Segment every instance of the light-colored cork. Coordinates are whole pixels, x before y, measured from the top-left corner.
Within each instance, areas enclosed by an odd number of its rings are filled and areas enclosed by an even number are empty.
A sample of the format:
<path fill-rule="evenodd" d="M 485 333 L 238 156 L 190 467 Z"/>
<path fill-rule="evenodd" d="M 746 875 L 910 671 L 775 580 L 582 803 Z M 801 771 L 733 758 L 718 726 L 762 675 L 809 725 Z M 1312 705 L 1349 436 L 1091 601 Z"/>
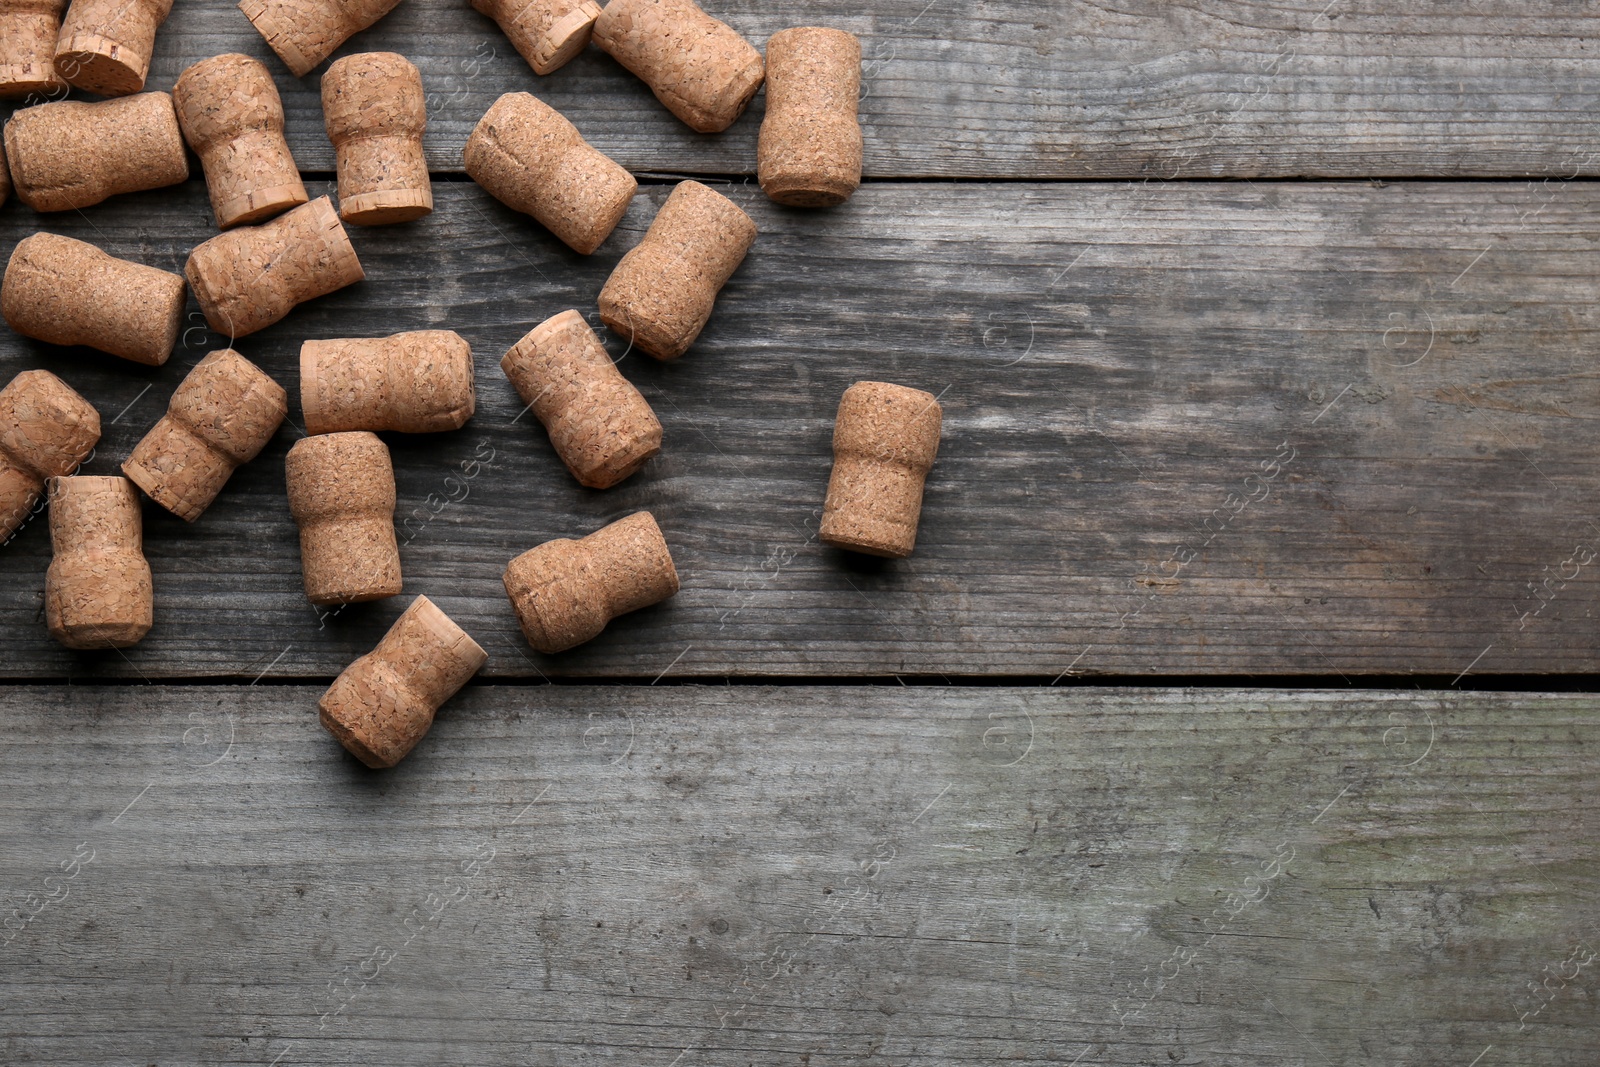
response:
<path fill-rule="evenodd" d="M 0 289 L 0 311 L 9 325 L 23 335 L 57 345 L 86 345 L 134 362 L 155 366 L 165 364 L 177 342 L 185 299 L 183 277 L 160 269 L 112 257 L 91 244 L 55 234 L 36 233 L 18 243 L 10 257 Z"/>
<path fill-rule="evenodd" d="M 47 212 L 85 208 L 118 194 L 164 187 L 185 181 L 189 174 L 187 156 L 171 97 L 167 93 L 154 92 L 98 102 L 56 101 L 18 110 L 4 126 L 4 146 L 17 196 L 36 211 Z"/>
<path fill-rule="evenodd" d="M 610 0 L 593 27 L 593 41 L 649 86 L 663 105 L 697 132 L 710 133 L 723 131 L 737 119 L 763 81 L 763 60 L 759 51 L 729 26 L 705 13 L 693 0 Z"/>
<path fill-rule="evenodd" d="M 53 63 L 61 16 L 67 5 L 67 0 L 0 0 L 0 98 L 13 98 L 34 94 L 60 94 L 67 86 L 56 73 Z"/>
<path fill-rule="evenodd" d="M 418 596 L 371 652 L 350 663 L 319 700 L 321 723 L 344 747 L 370 768 L 389 768 L 400 762 L 429 731 L 438 708 L 471 679 L 488 659 L 485 651 L 426 596 Z"/>
<path fill-rule="evenodd" d="M 300 528 L 303 576 L 307 595 L 312 604 L 331 605 L 370 601 L 399 594 L 403 586 L 394 521 L 396 490 L 390 452 L 381 440 L 371 432 L 347 432 L 303 438 L 290 449 L 285 464 L 290 508 Z"/>
<path fill-rule="evenodd" d="M 401 333 L 384 338 L 316 340 L 304 342 L 300 353 L 301 396 L 306 432 L 315 435 L 357 430 L 423 433 L 458 429 L 470 419 L 475 409 L 473 362 L 469 344 L 454 331 L 433 330 Z"/>
<path fill-rule="evenodd" d="M 536 74 L 547 75 L 563 66 L 583 50 L 590 40 L 593 24 L 601 13 L 601 6 L 591 0 L 470 0 L 473 9 L 493 19 Z"/>
<path fill-rule="evenodd" d="M 145 85 L 157 30 L 171 11 L 173 0 L 74 0 L 61 25 L 54 53 L 54 67 L 59 76 L 76 88 L 111 98 L 140 92 Z"/>
<path fill-rule="evenodd" d="M 796 207 L 826 207 L 845 202 L 860 185 L 863 143 L 858 117 L 861 65 L 861 43 L 853 34 L 829 28 L 790 28 L 773 35 L 767 43 L 766 110 L 758 141 L 758 178 L 763 191 L 775 202 Z"/>
<path fill-rule="evenodd" d="M 425 98 L 420 71 L 402 55 L 384 52 L 346 56 L 333 63 L 320 81 L 327 134 L 336 149 L 340 217 L 348 224 L 377 225 L 406 222 L 429 214 L 434 206 L 422 139 L 426 126 Z"/>
<path fill-rule="evenodd" d="M 820 539 L 827 544 L 879 557 L 900 558 L 910 555 L 916 543 L 925 479 L 937 455 L 943 412 L 934 394 L 888 383 L 864 381 L 847 388 L 839 405 L 833 441 L 835 459 L 820 527 Z"/>
<path fill-rule="evenodd" d="M 68 475 L 78 468 L 93 451 L 102 431 L 99 415 L 93 406 L 63 381 L 44 369 L 20 372 L 0 393 L 0 544 L 9 538 L 23 523 L 37 505 L 49 478 Z"/>
<path fill-rule="evenodd" d="M 397 6 L 400 0 L 241 0 L 238 6 L 266 41 L 297 77 L 303 77 L 353 35 L 371 26 Z"/>
<path fill-rule="evenodd" d="M 65 647 L 76 649 L 125 648 L 140 641 L 153 624 L 153 585 L 151 571 L 142 552 L 142 523 L 138 493 L 131 481 L 121 477 L 53 477 L 48 482 L 50 526 L 54 555 L 45 580 L 45 616 L 48 633 Z"/>
<path fill-rule="evenodd" d="M 730 200 L 697 181 L 680 182 L 653 221 L 642 242 L 623 257 L 603 287 L 598 302 L 601 319 L 610 328 L 659 360 L 671 360 L 682 356 L 695 341 L 711 315 L 718 292 L 741 263 L 756 237 L 756 226 L 749 216 Z"/>
<path fill-rule="evenodd" d="M 513 559 L 505 571 L 503 582 L 530 646 L 549 655 L 570 649 L 599 635 L 612 618 L 663 601 L 678 592 L 679 582 L 668 547 L 652 514 L 639 511 L 579 540 L 559 539 L 546 542 Z"/>
<path fill-rule="evenodd" d="M 524 401 L 547 430 L 553 447 L 574 477 L 586 487 L 608 489 L 627 478 L 661 450 L 662 427 L 642 394 L 619 372 L 592 329 L 576 310 L 567 310 L 537 325 L 504 355 L 500 365 Z"/>
<path fill-rule="evenodd" d="M 287 395 L 282 387 L 252 363 L 230 349 L 210 352 L 185 378 L 171 398 L 167 412 L 136 446 L 122 466 L 123 473 L 163 507 L 187 521 L 196 520 L 214 500 L 237 467 L 254 459 L 270 440 L 287 414 Z"/>
<path fill-rule="evenodd" d="M 328 197 L 320 197 L 264 224 L 235 229 L 207 240 L 191 252 L 184 270 L 208 324 L 214 330 L 235 340 L 282 320 L 296 305 L 364 279 L 364 270 Z"/>

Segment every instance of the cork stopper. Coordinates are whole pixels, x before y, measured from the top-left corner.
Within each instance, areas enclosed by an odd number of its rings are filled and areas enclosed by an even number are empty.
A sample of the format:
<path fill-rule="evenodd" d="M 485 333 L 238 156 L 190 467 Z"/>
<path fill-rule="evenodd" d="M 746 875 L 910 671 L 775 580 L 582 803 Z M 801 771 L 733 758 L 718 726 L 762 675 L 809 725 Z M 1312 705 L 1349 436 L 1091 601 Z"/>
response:
<path fill-rule="evenodd" d="M 23 97 L 33 93 L 60 94 L 67 88 L 55 71 L 53 61 L 61 16 L 67 5 L 67 0 L 0 0 L 0 98 Z"/>
<path fill-rule="evenodd" d="M 472 0 L 473 9 L 493 19 L 536 74 L 546 75 L 562 67 L 584 49 L 589 42 L 593 25 L 601 13 L 600 5 L 589 0 Z"/>
<path fill-rule="evenodd" d="M 327 133 L 336 150 L 340 216 L 347 224 L 376 225 L 406 222 L 429 214 L 434 206 L 422 139 L 426 125 L 425 99 L 420 71 L 400 54 L 383 52 L 346 56 L 333 63 L 320 81 Z"/>
<path fill-rule="evenodd" d="M 581 255 L 592 253 L 618 225 L 637 188 L 636 180 L 625 169 L 588 145 L 570 122 L 552 108 L 526 92 L 503 94 L 476 125 L 462 153 L 466 171 L 480 186 L 513 209 L 531 215 Z"/>
<path fill-rule="evenodd" d="M 185 299 L 183 278 L 170 272 L 112 257 L 91 244 L 55 234 L 36 233 L 19 242 L 10 257 L 0 289 L 0 311 L 9 325 L 20 334 L 57 345 L 86 345 L 137 363 L 159 366 L 165 363 L 176 346 Z"/>
<path fill-rule="evenodd" d="M 553 447 L 574 477 L 586 487 L 608 489 L 627 478 L 661 450 L 662 427 L 642 394 L 620 373 L 590 327 L 576 310 L 567 310 L 537 325 L 506 353 L 500 365 L 524 401 L 547 430 Z"/>
<path fill-rule="evenodd" d="M 55 375 L 43 370 L 21 371 L 0 393 L 0 544 L 11 537 L 37 505 L 49 478 L 68 475 L 82 464 L 93 451 L 101 432 L 100 417 L 92 405 Z"/>
<path fill-rule="evenodd" d="M 597 636 L 612 618 L 668 599 L 680 588 L 670 553 L 656 521 L 649 512 L 637 512 L 579 540 L 563 539 L 549 541 L 516 557 L 507 567 L 503 581 L 528 643 L 539 652 L 550 654 L 568 650 Z"/>
<path fill-rule="evenodd" d="M 299 524 L 305 592 L 313 605 L 338 605 L 386 598 L 402 592 L 402 576 L 393 519 L 396 502 L 395 480 L 388 449 L 375 434 L 363 431 L 308 437 L 294 444 L 285 461 L 290 510 Z"/>
<path fill-rule="evenodd" d="M 350 664 L 323 695 L 319 703 L 321 724 L 349 751 L 370 768 L 389 768 L 400 762 L 429 731 L 437 709 L 471 679 L 488 659 L 485 651 L 426 596 L 418 596 L 371 652 Z"/>
<path fill-rule="evenodd" d="M 153 624 L 153 587 L 151 571 L 142 553 L 142 523 L 137 489 L 123 477 L 54 477 L 49 480 L 49 519 L 54 555 L 46 575 L 45 614 L 48 633 L 61 644 L 72 649 L 126 648 L 140 641 Z"/>
<path fill-rule="evenodd" d="M 185 378 L 171 398 L 167 412 L 136 446 L 122 467 L 123 473 L 163 507 L 187 521 L 195 521 L 214 500 L 237 467 L 255 458 L 275 433 L 288 412 L 285 390 L 248 360 L 230 349 L 209 353 Z"/>
<path fill-rule="evenodd" d="M 145 84 L 157 30 L 170 13 L 174 0 L 74 0 L 62 24 L 54 52 L 54 66 L 58 76 L 77 88 L 103 96 L 118 97 L 140 92 Z"/>
<path fill-rule="evenodd" d="M 270 46 L 297 77 L 303 77 L 353 35 L 371 26 L 397 6 L 400 0 L 241 0 L 238 6 Z"/>
<path fill-rule="evenodd" d="M 4 147 L 18 198 L 38 212 L 79 209 L 96 204 L 114 195 L 169 186 L 189 178 L 187 156 L 170 95 L 154 92 L 99 102 L 57 101 L 18 110 L 4 126 Z"/>
<path fill-rule="evenodd" d="M 673 360 L 683 355 L 702 331 L 712 312 L 718 292 L 741 263 L 756 237 L 756 226 L 749 216 L 730 200 L 698 182 L 685 181 L 678 184 L 653 221 L 642 242 L 623 257 L 603 287 L 598 303 L 602 322 L 658 360 Z"/>
<path fill-rule="evenodd" d="M 651 88 L 660 102 L 694 130 L 704 133 L 722 132 L 738 118 L 763 81 L 763 60 L 759 51 L 729 26 L 706 14 L 693 0 L 610 0 L 593 27 L 593 41 Z"/>
<path fill-rule="evenodd" d="M 826 207 L 845 202 L 860 184 L 863 146 L 858 117 L 861 59 L 860 41 L 851 33 L 825 28 L 791 28 L 772 35 L 767 44 L 766 110 L 758 143 L 758 178 L 763 191 L 775 202 L 796 207 Z"/>
<path fill-rule="evenodd" d="M 820 526 L 820 538 L 824 543 L 876 556 L 900 559 L 911 554 L 915 544 L 925 479 L 937 455 L 943 412 L 932 393 L 886 383 L 864 381 L 847 388 L 839 405 L 834 436 L 835 460 Z"/>
<path fill-rule="evenodd" d="M 192 251 L 184 271 L 210 328 L 235 340 L 282 320 L 297 304 L 327 294 L 365 278 L 363 270 L 328 197 L 321 197 L 266 223 L 232 230 L 207 240 Z"/>
<path fill-rule="evenodd" d="M 315 435 L 357 430 L 389 430 L 414 433 L 456 430 L 469 421 L 475 410 L 473 362 L 469 344 L 454 331 L 431 330 L 402 333 L 383 338 L 304 341 L 300 354 L 301 398 L 307 432 Z"/>

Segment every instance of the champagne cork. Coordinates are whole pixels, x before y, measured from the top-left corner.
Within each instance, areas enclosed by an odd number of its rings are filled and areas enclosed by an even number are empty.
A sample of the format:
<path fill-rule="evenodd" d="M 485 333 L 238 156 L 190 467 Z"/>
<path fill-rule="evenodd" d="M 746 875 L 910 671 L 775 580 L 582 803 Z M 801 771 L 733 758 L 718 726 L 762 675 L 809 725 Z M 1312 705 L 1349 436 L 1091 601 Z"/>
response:
<path fill-rule="evenodd" d="M 122 467 L 123 473 L 163 507 L 187 521 L 196 520 L 214 500 L 237 467 L 255 458 L 276 432 L 287 413 L 286 391 L 256 366 L 231 349 L 209 353 L 185 378 L 171 398 L 167 412 L 136 446 Z"/>
<path fill-rule="evenodd" d="M 535 327 L 505 354 L 500 365 L 525 403 L 548 431 L 553 447 L 574 477 L 586 487 L 608 489 L 630 476 L 661 450 L 662 428 L 646 399 L 618 370 L 592 330 L 576 310 L 562 312 Z"/>
<path fill-rule="evenodd" d="M 238 6 L 267 42 L 297 77 L 303 77 L 353 35 L 371 26 L 398 5 L 399 0 L 240 0 Z"/>
<path fill-rule="evenodd" d="M 284 114 L 281 100 L 267 67 L 256 59 L 238 54 L 225 54 L 193 64 L 182 73 L 173 89 L 173 99 L 182 133 L 201 159 L 217 225 L 222 229 L 257 222 L 307 202 L 308 195 L 284 136 Z"/>
<path fill-rule="evenodd" d="M 13 251 L 0 286 L 0 311 L 9 325 L 20 334 L 57 345 L 86 345 L 137 363 L 160 367 L 170 357 L 178 338 L 185 299 L 183 278 L 170 272 L 110 256 L 94 246 L 72 238 L 40 232 L 21 240 Z"/>
<path fill-rule="evenodd" d="M 210 328 L 235 340 L 282 320 L 297 304 L 327 294 L 365 278 L 363 270 L 328 197 L 320 197 L 262 225 L 236 229 L 207 240 L 192 251 L 184 271 Z"/>
<path fill-rule="evenodd" d="M 0 97 L 11 98 L 34 94 L 59 94 L 67 87 L 55 72 L 53 60 L 61 16 L 67 5 L 67 0 L 0 0 Z"/>
<path fill-rule="evenodd" d="M 102 431 L 99 416 L 94 407 L 59 378 L 44 369 L 20 372 L 0 393 L 0 544 L 7 540 L 24 522 L 40 500 L 48 478 L 68 475 L 82 464 L 93 451 Z"/>
<path fill-rule="evenodd" d="M 516 557 L 507 567 L 503 581 L 528 643 L 539 652 L 550 654 L 568 650 L 597 636 L 612 618 L 668 599 L 680 588 L 670 553 L 656 521 L 649 512 L 637 512 L 579 540 L 561 539 L 549 541 Z"/>
<path fill-rule="evenodd" d="M 602 322 L 658 360 L 673 360 L 685 353 L 708 322 L 718 292 L 741 263 L 757 235 L 755 223 L 730 200 L 696 181 L 680 182 L 656 216 L 642 242 L 623 257 L 603 287 L 598 302 Z"/>
<path fill-rule="evenodd" d="M 153 623 L 153 588 L 151 571 L 142 552 L 142 523 L 137 489 L 125 477 L 52 477 L 49 482 L 49 518 L 54 554 L 46 575 L 45 614 L 48 633 L 66 647 L 76 649 L 126 648 L 140 641 Z"/>
<path fill-rule="evenodd" d="M 767 44 L 766 110 L 758 141 L 758 178 L 763 191 L 775 202 L 796 207 L 826 207 L 845 202 L 860 184 L 863 146 L 857 111 L 860 88 L 861 46 L 854 34 L 828 28 L 791 28 L 772 35 Z"/>
<path fill-rule="evenodd" d="M 73 87 L 111 98 L 140 92 L 145 84 L 157 30 L 170 13 L 174 0 L 74 0 L 62 24 L 54 53 L 54 64 L 57 74 Z"/>
<path fill-rule="evenodd" d="M 601 13 L 601 6 L 591 0 L 471 0 L 473 9 L 493 19 L 536 74 L 547 75 L 563 66 L 583 50 L 589 42 L 593 25 Z"/>
<path fill-rule="evenodd" d="M 722 132 L 737 119 L 763 81 L 763 60 L 759 51 L 729 26 L 707 15 L 693 0 L 610 0 L 593 27 L 594 42 L 649 86 L 663 105 L 694 130 L 704 133 Z"/>
<path fill-rule="evenodd" d="M 426 596 L 417 597 L 371 652 L 348 665 L 319 701 L 321 724 L 350 752 L 370 768 L 389 768 L 400 762 L 429 731 L 438 708 L 463 687 L 488 659 L 485 651 Z"/>
<path fill-rule="evenodd" d="M 300 530 L 304 585 L 310 602 L 317 605 L 338 605 L 386 598 L 402 592 L 402 576 L 393 519 L 396 502 L 395 482 L 389 450 L 377 436 L 366 431 L 307 437 L 290 448 L 286 463 L 289 504 Z"/>
<path fill-rule="evenodd" d="M 305 341 L 300 353 L 301 397 L 307 433 L 315 435 L 357 430 L 389 430 L 414 433 L 456 430 L 468 421 L 476 410 L 472 355 L 468 343 L 456 332 L 436 330 L 401 333 L 382 338 Z"/>
<path fill-rule="evenodd" d="M 189 176 L 187 156 L 170 95 L 154 92 L 99 102 L 57 101 L 18 110 L 4 126 L 4 147 L 18 198 L 36 211 L 47 212 L 86 208 L 114 195 L 168 186 L 185 181 Z"/>
<path fill-rule="evenodd" d="M 864 381 L 847 388 L 839 405 L 834 435 L 834 463 L 820 527 L 820 538 L 824 543 L 875 556 L 900 559 L 911 554 L 915 544 L 925 479 L 935 460 L 941 431 L 942 411 L 936 397 L 923 391 L 885 383 Z"/>
<path fill-rule="evenodd" d="M 426 125 L 426 107 L 420 71 L 400 54 L 383 52 L 346 56 L 333 63 L 320 81 L 327 134 L 336 149 L 340 217 L 348 224 L 365 225 L 401 223 L 430 214 L 434 206 L 422 139 Z"/>
<path fill-rule="evenodd" d="M 531 215 L 581 255 L 592 253 L 618 225 L 637 188 L 636 180 L 625 169 L 587 144 L 569 120 L 527 92 L 503 94 L 475 126 L 462 153 L 466 171 L 480 186 L 513 209 Z"/>

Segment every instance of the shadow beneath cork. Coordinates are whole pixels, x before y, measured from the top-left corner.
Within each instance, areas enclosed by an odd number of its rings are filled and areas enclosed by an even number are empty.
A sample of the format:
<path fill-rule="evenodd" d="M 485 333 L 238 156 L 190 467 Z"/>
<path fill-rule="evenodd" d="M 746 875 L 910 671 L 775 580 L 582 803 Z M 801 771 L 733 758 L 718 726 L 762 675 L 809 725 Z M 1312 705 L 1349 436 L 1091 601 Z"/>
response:
<path fill-rule="evenodd" d="M 830 546 L 823 546 L 823 557 L 826 563 L 855 575 L 876 577 L 892 573 L 895 560 L 851 551 Z"/>

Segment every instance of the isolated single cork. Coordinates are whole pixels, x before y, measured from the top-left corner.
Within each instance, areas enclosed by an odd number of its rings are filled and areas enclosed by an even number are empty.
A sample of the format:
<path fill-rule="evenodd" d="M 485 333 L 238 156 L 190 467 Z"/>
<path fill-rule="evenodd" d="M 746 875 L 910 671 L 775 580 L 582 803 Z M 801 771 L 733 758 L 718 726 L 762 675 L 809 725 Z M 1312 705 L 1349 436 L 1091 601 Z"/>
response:
<path fill-rule="evenodd" d="M 476 410 L 472 354 L 468 343 L 454 331 L 433 330 L 401 333 L 384 338 L 317 340 L 303 342 L 300 356 L 301 396 L 306 432 L 315 435 L 358 430 L 421 433 L 459 429 Z"/>
<path fill-rule="evenodd" d="M 406 222 L 429 214 L 434 206 L 422 139 L 426 125 L 425 97 L 420 71 L 400 54 L 383 52 L 346 56 L 332 64 L 320 82 L 327 135 L 336 148 L 340 216 L 345 222 L 358 225 L 376 225 Z"/>
<path fill-rule="evenodd" d="M 282 320 L 297 304 L 328 294 L 365 278 L 364 271 L 330 200 L 323 196 L 266 223 L 232 230 L 205 241 L 191 252 L 184 271 L 210 328 L 235 340 Z"/>
<path fill-rule="evenodd" d="M 59 76 L 74 87 L 103 96 L 114 97 L 141 92 L 146 81 L 156 33 L 171 11 L 173 0 L 74 0 L 62 23 L 54 53 L 54 67 Z"/>
<path fill-rule="evenodd" d="M 171 398 L 167 412 L 136 446 L 122 466 L 123 473 L 163 507 L 187 521 L 196 520 L 214 500 L 237 467 L 255 458 L 275 433 L 288 412 L 285 389 L 253 364 L 231 349 L 209 353 L 185 378 Z"/>
<path fill-rule="evenodd" d="M 45 370 L 27 370 L 17 375 L 0 393 L 0 543 L 4 542 L 21 526 L 38 503 L 48 479 L 72 473 L 92 454 L 101 434 L 100 416 L 91 404 L 59 378 Z"/>
<path fill-rule="evenodd" d="M 586 487 L 608 489 L 627 478 L 661 450 L 662 427 L 642 394 L 619 372 L 592 329 L 576 310 L 567 310 L 536 326 L 505 354 L 500 364 L 522 399 L 548 431 L 552 445 L 573 476 Z"/>
<path fill-rule="evenodd" d="M 763 60 L 759 51 L 729 26 L 706 14 L 693 0 L 610 0 L 593 27 L 593 41 L 649 86 L 663 105 L 697 132 L 708 133 L 723 131 L 737 119 L 763 81 Z"/>
<path fill-rule="evenodd" d="M 54 477 L 49 480 L 49 520 L 54 556 L 46 574 L 45 615 L 48 633 L 66 647 L 76 649 L 123 648 L 135 644 L 150 630 L 153 620 L 153 587 L 151 570 L 142 552 L 142 524 L 138 491 L 125 477 Z"/>
<path fill-rule="evenodd" d="M 0 97 L 9 98 L 20 97 L 35 93 L 58 94 L 67 86 L 55 72 L 53 61 L 61 16 L 67 5 L 67 0 L 0 0 Z"/>
<path fill-rule="evenodd" d="M 0 289 L 0 311 L 11 328 L 25 336 L 57 345 L 86 345 L 131 361 L 154 366 L 163 365 L 171 355 L 178 338 L 185 299 L 183 277 L 170 272 L 110 256 L 89 243 L 41 231 L 21 240 L 12 252 Z"/>
<path fill-rule="evenodd" d="M 386 598 L 402 592 L 402 578 L 393 518 L 397 498 L 391 456 L 383 442 L 371 432 L 347 432 L 303 438 L 290 449 L 285 462 L 290 509 L 300 528 L 303 576 L 307 597 L 315 605 L 338 605 Z"/>
<path fill-rule="evenodd" d="M 371 652 L 352 662 L 325 692 L 319 703 L 321 723 L 344 747 L 370 768 L 389 768 L 400 762 L 429 731 L 438 708 L 468 682 L 487 660 L 487 653 L 426 596 L 418 596 Z"/>
<path fill-rule="evenodd" d="M 756 237 L 756 226 L 749 216 L 730 200 L 698 182 L 686 181 L 679 183 L 653 221 L 642 242 L 623 257 L 603 287 L 597 303 L 603 323 L 657 359 L 670 360 L 682 356 L 702 331 L 712 312 L 718 292 L 741 263 Z"/>
<path fill-rule="evenodd" d="M 266 41 L 298 78 L 307 74 L 350 37 L 374 24 L 398 5 L 399 0 L 241 0 L 238 6 Z"/>
<path fill-rule="evenodd" d="M 47 212 L 86 208 L 114 195 L 168 186 L 185 181 L 189 175 L 187 156 L 170 95 L 154 92 L 99 102 L 56 101 L 18 110 L 4 127 L 4 147 L 18 198 L 38 212 Z"/>
<path fill-rule="evenodd" d="M 775 202 L 796 207 L 826 207 L 845 202 L 861 183 L 863 140 L 858 118 L 861 64 L 861 43 L 853 34 L 829 28 L 790 28 L 773 35 L 767 44 L 766 110 L 758 140 L 758 178 L 763 191 Z"/>
<path fill-rule="evenodd" d="M 590 40 L 593 24 L 601 14 L 601 6 L 591 0 L 470 0 L 473 9 L 493 19 L 536 74 L 546 75 L 560 68 L 581 52 Z"/>
<path fill-rule="evenodd" d="M 820 527 L 820 539 L 827 544 L 875 556 L 900 558 L 910 555 L 915 545 L 925 479 L 936 458 L 943 415 L 936 397 L 924 391 L 886 383 L 863 381 L 846 389 L 838 409 L 833 442 L 835 459 Z"/>
<path fill-rule="evenodd" d="M 652 514 L 639 511 L 579 540 L 559 539 L 547 542 L 511 560 L 502 579 L 527 641 L 539 652 L 553 655 L 597 637 L 612 618 L 663 601 L 678 592 L 679 582 L 668 547 Z"/>

